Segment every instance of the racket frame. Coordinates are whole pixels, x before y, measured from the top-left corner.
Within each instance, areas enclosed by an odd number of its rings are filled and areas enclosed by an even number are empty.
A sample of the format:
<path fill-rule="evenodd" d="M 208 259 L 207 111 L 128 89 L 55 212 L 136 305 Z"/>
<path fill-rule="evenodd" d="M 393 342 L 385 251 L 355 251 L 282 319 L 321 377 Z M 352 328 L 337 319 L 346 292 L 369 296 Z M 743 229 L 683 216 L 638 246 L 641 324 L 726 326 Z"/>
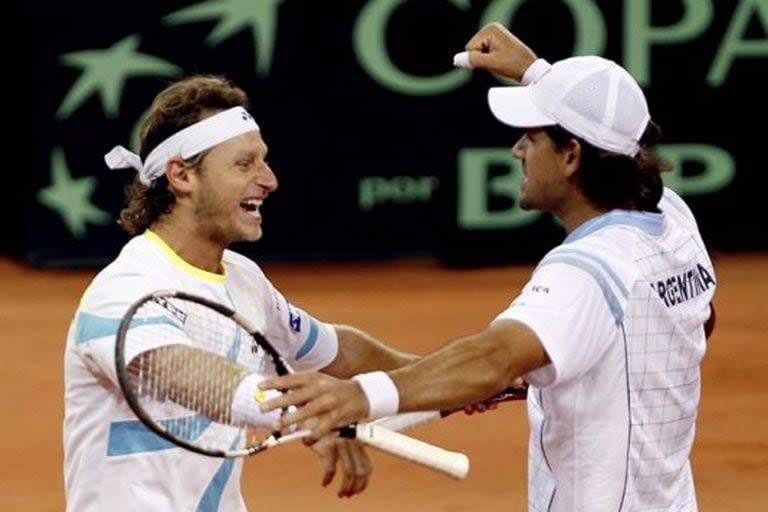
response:
<path fill-rule="evenodd" d="M 231 458 L 249 456 L 281 443 L 277 441 L 284 435 L 279 431 L 273 431 L 270 437 L 256 445 L 249 446 L 245 448 L 228 450 L 203 448 L 173 434 L 163 425 L 147 414 L 130 386 L 130 378 L 125 359 L 125 347 L 126 337 L 135 314 L 140 308 L 149 302 L 155 302 L 162 307 L 161 300 L 178 299 L 196 303 L 207 307 L 231 319 L 248 333 L 261 348 L 270 356 L 279 375 L 285 375 L 293 372 L 287 362 L 256 328 L 244 317 L 227 307 L 202 297 L 176 290 L 160 290 L 146 295 L 135 301 L 123 315 L 116 335 L 115 352 L 116 373 L 120 388 L 129 406 L 139 419 L 156 434 L 169 441 L 199 454 L 215 457 Z"/>

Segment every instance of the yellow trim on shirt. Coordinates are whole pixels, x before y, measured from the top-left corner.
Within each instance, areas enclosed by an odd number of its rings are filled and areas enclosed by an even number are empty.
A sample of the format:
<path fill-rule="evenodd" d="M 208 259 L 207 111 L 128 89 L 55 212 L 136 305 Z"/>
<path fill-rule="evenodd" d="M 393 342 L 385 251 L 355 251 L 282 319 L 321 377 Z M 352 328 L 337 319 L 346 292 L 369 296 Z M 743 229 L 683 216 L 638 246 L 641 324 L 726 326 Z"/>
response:
<path fill-rule="evenodd" d="M 157 244 L 162 251 L 168 256 L 172 263 L 184 271 L 202 280 L 215 283 L 224 283 L 226 279 L 226 268 L 223 274 L 213 273 L 194 266 L 184 260 L 161 238 L 151 230 L 147 229 L 144 234 L 147 238 Z"/>

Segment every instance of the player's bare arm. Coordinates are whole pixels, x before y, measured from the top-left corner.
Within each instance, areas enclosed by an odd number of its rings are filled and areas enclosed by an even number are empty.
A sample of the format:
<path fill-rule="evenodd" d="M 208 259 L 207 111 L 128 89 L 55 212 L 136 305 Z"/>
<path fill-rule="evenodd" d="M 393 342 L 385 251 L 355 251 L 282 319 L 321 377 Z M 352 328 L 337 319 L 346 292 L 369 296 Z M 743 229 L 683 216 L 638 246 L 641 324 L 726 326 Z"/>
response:
<path fill-rule="evenodd" d="M 134 384 L 143 383 L 144 388 L 141 392 L 162 399 L 169 399 L 178 404 L 200 413 L 216 421 L 223 423 L 231 423 L 231 408 L 221 404 L 231 403 L 236 389 L 240 383 L 249 373 L 236 364 L 215 356 L 204 350 L 180 344 L 163 346 L 139 353 L 128 363 L 128 372 L 135 378 Z M 202 403 L 194 399 L 199 395 L 190 391 L 200 386 L 212 372 L 220 375 L 223 384 L 220 391 L 230 399 L 225 401 L 206 401 Z"/>
<path fill-rule="evenodd" d="M 500 321 L 478 334 L 459 339 L 412 364 L 389 373 L 399 392 L 399 412 L 456 408 L 485 399 L 513 385 L 519 376 L 547 364 L 549 360 L 536 334 L 524 324 L 514 321 Z M 369 401 L 357 381 L 341 380 L 314 373 L 305 373 L 267 380 L 262 385 L 263 389 L 287 388 L 293 391 L 277 399 L 266 402 L 261 409 L 265 412 L 291 404 L 303 406 L 296 411 L 282 417 L 281 427 L 309 420 L 317 423 L 312 428 L 314 440 L 336 428 L 365 418 L 369 412 Z"/>
<path fill-rule="evenodd" d="M 388 346 L 362 331 L 354 327 L 343 325 L 333 325 L 339 340 L 337 357 L 321 371 L 326 374 L 342 378 L 348 378 L 359 373 L 375 370 L 392 370 L 414 362 L 420 358 L 415 355 L 402 352 Z"/>
<path fill-rule="evenodd" d="M 331 484 L 336 475 L 337 465 L 342 468 L 341 480 L 337 494 L 340 497 L 351 497 L 363 492 L 366 488 L 373 470 L 373 465 L 363 446 L 359 441 L 352 439 L 343 439 L 333 435 L 328 435 L 312 445 L 312 449 L 316 451 L 323 460 L 324 472 L 321 484 L 324 488 Z"/>
<path fill-rule="evenodd" d="M 400 412 L 434 409 L 452 409 L 489 398 L 505 389 L 517 385 L 519 376 L 549 363 L 549 359 L 537 335 L 523 323 L 511 320 L 503 320 L 494 323 L 484 331 L 455 341 L 413 365 L 389 373 L 400 392 Z"/>

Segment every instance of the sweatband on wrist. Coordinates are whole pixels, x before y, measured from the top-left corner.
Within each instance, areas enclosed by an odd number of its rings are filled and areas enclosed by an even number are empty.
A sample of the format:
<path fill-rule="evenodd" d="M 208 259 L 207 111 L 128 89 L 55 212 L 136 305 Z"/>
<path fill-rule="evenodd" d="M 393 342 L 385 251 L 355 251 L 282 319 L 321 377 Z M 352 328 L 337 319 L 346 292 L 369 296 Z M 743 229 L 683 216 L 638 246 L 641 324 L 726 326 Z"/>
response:
<path fill-rule="evenodd" d="M 474 69 L 469 59 L 469 51 L 461 51 L 463 52 L 456 53 L 453 58 L 453 64 L 455 67 L 459 67 L 467 69 Z"/>
<path fill-rule="evenodd" d="M 375 371 L 354 376 L 353 380 L 357 381 L 364 393 L 368 402 L 369 408 L 368 415 L 370 419 L 375 419 L 396 414 L 399 409 L 399 392 L 393 381 L 386 372 L 380 371 Z"/>
<path fill-rule="evenodd" d="M 280 391 L 272 390 L 263 391 L 257 386 L 266 378 L 257 374 L 250 374 L 243 379 L 235 390 L 231 407 L 231 423 L 238 426 L 249 426 L 265 428 L 271 428 L 274 423 L 280 418 L 281 413 L 280 409 L 274 410 L 264 414 L 260 410 L 259 405 L 264 402 L 280 395 Z"/>
<path fill-rule="evenodd" d="M 537 81 L 551 68 L 551 64 L 543 58 L 537 58 L 525 71 L 520 83 L 523 85 L 529 85 Z"/>

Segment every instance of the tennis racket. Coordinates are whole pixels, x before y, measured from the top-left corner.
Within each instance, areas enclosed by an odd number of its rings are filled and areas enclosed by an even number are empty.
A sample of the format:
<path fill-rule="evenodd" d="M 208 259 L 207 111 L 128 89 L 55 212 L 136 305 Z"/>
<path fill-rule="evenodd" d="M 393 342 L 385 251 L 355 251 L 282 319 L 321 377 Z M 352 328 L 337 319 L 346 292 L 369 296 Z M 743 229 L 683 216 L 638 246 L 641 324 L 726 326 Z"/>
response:
<path fill-rule="evenodd" d="M 453 414 L 464 410 L 464 408 L 458 408 L 454 409 L 433 411 L 424 411 L 398 414 L 381 418 L 372 422 L 371 425 L 384 428 L 393 431 L 400 432 L 444 418 Z M 525 385 L 518 387 L 511 387 L 496 395 L 479 403 L 487 406 L 505 402 L 526 400 L 528 387 Z"/>
<path fill-rule="evenodd" d="M 234 422 L 232 411 L 232 401 L 237 387 L 244 377 L 253 374 L 266 376 L 283 375 L 293 372 L 289 365 L 273 346 L 246 318 L 227 307 L 198 296 L 171 290 L 152 293 L 143 297 L 130 306 L 121 321 L 116 338 L 115 359 L 118 382 L 128 404 L 144 425 L 161 437 L 179 446 L 200 454 L 226 458 L 248 456 L 308 436 L 310 431 L 285 432 L 272 430 L 271 425 L 290 409 L 284 409 L 265 414 L 262 424 Z M 467 475 L 469 464 L 467 455 L 446 450 L 372 424 L 355 424 L 338 430 L 340 436 L 354 438 L 383 451 L 420 464 L 460 479 Z"/>

